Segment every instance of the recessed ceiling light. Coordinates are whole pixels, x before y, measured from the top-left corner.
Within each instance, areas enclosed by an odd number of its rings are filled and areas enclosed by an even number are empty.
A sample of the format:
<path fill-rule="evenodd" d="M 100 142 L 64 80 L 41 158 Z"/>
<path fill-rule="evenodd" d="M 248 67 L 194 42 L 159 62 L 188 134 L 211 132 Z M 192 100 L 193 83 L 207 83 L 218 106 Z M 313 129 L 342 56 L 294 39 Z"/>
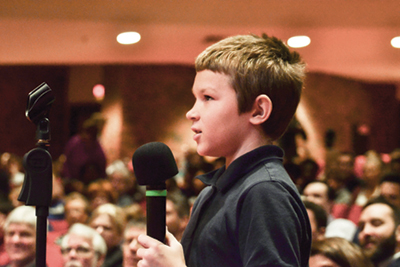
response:
<path fill-rule="evenodd" d="M 400 36 L 396 37 L 394 37 L 391 41 L 391 45 L 395 48 L 400 48 Z"/>
<path fill-rule="evenodd" d="M 308 46 L 310 44 L 311 40 L 308 36 L 294 36 L 290 38 L 289 38 L 287 42 L 288 46 L 292 47 L 293 48 L 299 48 Z"/>
<path fill-rule="evenodd" d="M 120 33 L 117 37 L 117 39 L 118 43 L 127 45 L 129 44 L 133 44 L 139 42 L 141 38 L 140 34 L 136 32 L 123 32 L 125 33 Z"/>

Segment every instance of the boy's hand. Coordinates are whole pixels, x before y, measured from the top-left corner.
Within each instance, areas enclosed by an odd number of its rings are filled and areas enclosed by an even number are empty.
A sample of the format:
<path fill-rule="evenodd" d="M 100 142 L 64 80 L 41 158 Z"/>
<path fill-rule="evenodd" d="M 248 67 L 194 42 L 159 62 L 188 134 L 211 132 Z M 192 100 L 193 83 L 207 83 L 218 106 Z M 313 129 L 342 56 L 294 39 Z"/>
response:
<path fill-rule="evenodd" d="M 166 234 L 166 240 L 167 245 L 164 244 L 155 239 L 143 234 L 138 237 L 138 242 L 144 247 L 138 249 L 137 254 L 141 259 L 136 266 L 141 267 L 186 267 L 184 258 L 183 249 L 181 245 L 171 233 L 167 231 Z"/>

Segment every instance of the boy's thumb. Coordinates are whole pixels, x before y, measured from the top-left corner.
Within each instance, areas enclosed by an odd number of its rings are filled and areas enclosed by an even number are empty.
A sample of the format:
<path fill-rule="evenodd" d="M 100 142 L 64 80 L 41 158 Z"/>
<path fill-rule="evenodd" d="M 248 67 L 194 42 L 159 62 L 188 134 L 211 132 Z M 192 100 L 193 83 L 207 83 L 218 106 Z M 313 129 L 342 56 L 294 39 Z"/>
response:
<path fill-rule="evenodd" d="M 179 242 L 174 236 L 174 235 L 167 230 L 166 233 L 166 241 L 167 245 L 171 246 L 169 247 L 174 247 L 181 244 Z"/>

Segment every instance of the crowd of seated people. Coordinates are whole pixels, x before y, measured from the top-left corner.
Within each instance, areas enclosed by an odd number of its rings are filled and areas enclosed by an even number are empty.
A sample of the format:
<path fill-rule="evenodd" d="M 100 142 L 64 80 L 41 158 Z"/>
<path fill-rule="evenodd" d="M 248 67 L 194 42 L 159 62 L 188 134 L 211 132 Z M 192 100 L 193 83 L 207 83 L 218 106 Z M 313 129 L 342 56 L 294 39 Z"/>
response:
<path fill-rule="evenodd" d="M 400 266 L 400 163 L 400 150 L 396 149 L 390 154 L 380 154 L 375 151 L 371 150 L 362 155 L 355 155 L 347 151 L 335 153 L 334 160 L 330 159 L 330 166 L 320 167 L 315 178 L 304 181 L 302 171 L 301 162 L 287 164 L 290 173 L 302 196 L 307 210 L 312 228 L 312 238 L 313 242 L 310 260 L 310 267 L 331 266 L 368 266 L 385 267 Z M 310 165 L 311 157 L 303 160 Z M 296 181 L 297 177 L 301 181 Z"/>
<path fill-rule="evenodd" d="M 61 172 L 63 163 L 57 160 L 54 165 L 52 201 L 49 207 L 46 262 L 48 267 L 61 267 L 79 260 L 84 267 L 89 258 L 93 266 L 103 267 L 136 266 L 137 262 L 136 250 L 139 246 L 136 239 L 139 233 L 145 233 L 145 187 L 137 185 L 131 163 L 127 160 L 117 160 L 109 164 L 105 169 L 106 177 L 100 177 L 89 182 L 82 183 L 77 179 L 63 177 Z M 195 180 L 195 176 L 212 170 L 222 165 L 220 160 L 210 162 L 199 156 L 194 152 L 187 152 L 181 172 L 184 178 L 175 177 L 167 180 L 166 221 L 169 231 L 179 240 L 182 236 L 190 215 L 190 205 L 189 198 L 194 199 L 204 186 L 201 182 Z M 3 157 L 5 164 L 0 167 L 1 180 L 5 184 L 0 194 L 0 226 L 20 208 L 29 210 L 29 216 L 23 216 L 36 219 L 34 207 L 25 206 L 23 202 L 18 201 L 23 179 L 17 183 L 11 179 L 15 173 L 24 173 L 21 159 L 15 155 L 7 155 Z M 0 266 L 14 266 L 27 267 L 36 265 L 32 260 L 35 256 L 35 232 L 31 230 L 32 240 L 29 262 L 21 262 L 18 266 L 13 259 L 14 255 L 9 248 L 10 238 L 7 238 L 8 232 L 1 227 L 0 234 Z M 83 248 L 86 244 L 87 239 L 99 240 L 93 234 L 80 236 L 86 230 L 84 226 L 89 227 L 98 233 L 105 245 L 105 251 L 98 243 L 99 253 L 95 254 L 96 258 Z M 34 229 L 34 222 L 29 222 L 29 229 Z M 9 164 L 10 157 L 14 163 Z M 72 244 L 76 244 L 76 248 L 72 248 Z M 61 161 L 66 159 L 60 157 Z"/>
<path fill-rule="evenodd" d="M 395 150 L 387 158 L 374 151 L 369 151 L 362 155 L 355 155 L 347 151 L 331 153 L 326 165 L 321 167 L 320 160 L 309 157 L 293 162 L 285 162 L 285 167 L 292 178 L 304 200 L 312 228 L 313 240 L 310 262 L 310 267 L 324 266 L 321 262 L 330 261 L 336 264 L 331 266 L 394 266 L 396 259 L 400 259 L 400 217 L 400 150 Z M 47 266 L 52 267 L 62 267 L 69 261 L 81 261 L 84 267 L 85 257 L 94 266 L 103 267 L 114 266 L 135 267 L 138 259 L 135 253 L 139 245 L 136 239 L 140 233 L 145 233 L 145 188 L 137 184 L 130 160 L 122 159 L 110 163 L 100 173 L 106 174 L 93 179 L 82 181 L 69 177 L 63 177 L 62 167 L 64 158 L 60 156 L 60 161 L 54 161 L 53 190 L 52 201 L 49 211 L 49 223 L 47 237 Z M 167 181 L 167 226 L 170 231 L 179 241 L 190 217 L 190 206 L 205 185 L 194 177 L 223 166 L 223 159 L 208 160 L 189 150 L 182 162 L 179 175 Z M 17 200 L 22 184 L 21 176 L 24 171 L 19 157 L 8 153 L 3 153 L 0 158 L 0 225 L 10 225 L 7 219 L 24 204 Z M 0 227 L 0 266 L 35 266 L 30 257 L 29 262 L 15 260 L 10 248 L 10 234 L 7 227 Z M 93 255 L 87 251 L 87 239 L 98 242 L 89 246 L 98 246 L 98 252 Z M 80 236 L 85 227 L 93 229 L 100 235 Z M 372 221 L 388 226 L 385 232 L 379 231 Z M 32 228 L 33 224 L 29 222 L 22 222 Z M 76 246 L 71 248 L 73 240 Z M 63 240 L 67 236 L 68 242 Z"/>

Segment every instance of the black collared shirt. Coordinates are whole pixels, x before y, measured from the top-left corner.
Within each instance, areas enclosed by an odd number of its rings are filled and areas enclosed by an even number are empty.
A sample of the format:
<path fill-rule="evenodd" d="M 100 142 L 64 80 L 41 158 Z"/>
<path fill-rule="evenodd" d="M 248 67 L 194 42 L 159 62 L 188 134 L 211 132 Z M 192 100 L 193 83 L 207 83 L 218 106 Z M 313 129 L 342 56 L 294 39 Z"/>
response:
<path fill-rule="evenodd" d="M 311 242 L 311 231 L 308 216 L 295 186 L 282 166 L 283 151 L 279 147 L 273 146 L 262 146 L 240 157 L 231 163 L 227 170 L 223 168 L 199 177 L 204 182 L 208 185 L 200 194 L 194 205 L 191 217 L 182 239 L 187 266 L 191 267 L 280 266 L 308 266 L 309 253 Z"/>

